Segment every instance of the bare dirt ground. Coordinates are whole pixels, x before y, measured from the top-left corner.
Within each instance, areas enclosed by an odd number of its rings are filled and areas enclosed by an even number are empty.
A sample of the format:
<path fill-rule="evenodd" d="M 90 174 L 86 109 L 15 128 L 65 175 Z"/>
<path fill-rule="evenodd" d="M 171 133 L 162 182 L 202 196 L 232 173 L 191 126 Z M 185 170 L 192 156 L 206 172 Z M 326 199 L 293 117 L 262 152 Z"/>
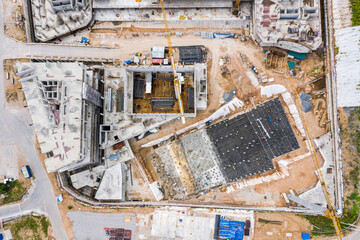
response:
<path fill-rule="evenodd" d="M 20 82 L 18 81 L 20 77 L 16 75 L 16 70 L 14 66 L 15 62 L 17 61 L 26 62 L 29 60 L 23 59 L 17 59 L 15 60 L 5 60 L 4 63 L 4 70 L 5 74 L 4 79 L 5 95 L 6 108 L 7 107 L 14 109 L 18 109 L 22 108 L 26 105 L 26 101 L 25 96 L 22 90 L 21 91 L 22 86 Z M 9 79 L 7 79 L 7 74 L 8 72 Z M 13 84 L 12 82 L 13 79 Z"/>
<path fill-rule="evenodd" d="M 22 1 L 20 0 L 1 0 L 3 1 L 4 15 L 3 14 L 4 21 L 4 25 L 5 35 L 8 35 L 7 36 L 23 42 L 26 42 L 26 38 L 24 22 L 24 16 L 23 12 Z"/>
<path fill-rule="evenodd" d="M 201 196 L 192 198 L 188 200 L 183 200 L 182 202 L 197 204 L 198 203 L 215 204 L 219 204 L 239 206 L 275 207 L 284 207 L 288 206 L 281 195 L 281 193 L 289 193 L 290 189 L 294 190 L 296 194 L 300 194 L 316 186 L 318 179 L 314 171 L 314 165 L 312 157 L 310 156 L 293 163 L 288 166 L 289 176 L 282 179 L 272 181 L 235 191 L 230 193 L 226 193 L 223 187 L 213 189 L 209 192 Z"/>
<path fill-rule="evenodd" d="M 139 141 L 130 141 L 135 151 L 143 144 L 148 142 L 173 133 L 175 131 L 195 123 L 209 116 L 222 105 L 221 99 L 226 91 L 236 88 L 236 96 L 245 103 L 244 109 L 249 109 L 260 103 L 269 100 L 260 96 L 260 90 L 252 85 L 250 80 L 245 73 L 250 70 L 249 66 L 254 65 L 258 69 L 259 73 L 266 72 L 268 78 L 274 77 L 274 84 L 281 84 L 285 86 L 289 92 L 293 92 L 288 78 L 287 69 L 287 56 L 283 61 L 283 63 L 276 67 L 267 67 L 264 60 L 265 54 L 263 50 L 251 41 L 243 42 L 237 39 L 211 40 L 188 35 L 181 38 L 173 38 L 175 43 L 182 38 L 182 46 L 191 41 L 195 45 L 200 38 L 202 44 L 208 48 L 209 61 L 208 62 L 208 87 L 209 99 L 207 111 L 199 111 L 196 118 L 187 118 L 187 122 L 185 126 L 179 121 L 174 121 L 161 127 L 161 130 Z M 317 179 L 314 172 L 315 168 L 311 156 L 290 165 L 289 167 L 290 177 L 269 183 L 259 185 L 255 187 L 238 192 L 228 194 L 222 191 L 224 189 L 213 190 L 199 198 L 187 200 L 190 202 L 195 203 L 200 201 L 209 203 L 212 202 L 221 203 L 269 206 L 286 206 L 280 194 L 294 188 L 299 194 L 310 189 L 316 185 Z M 321 74 L 322 61 L 316 54 L 310 54 L 307 59 L 297 64 L 300 67 L 296 69 L 298 75 L 294 78 L 294 82 L 297 92 L 303 91 L 311 93 L 314 99 L 311 102 L 314 106 L 312 111 L 303 114 L 312 137 L 316 138 L 326 133 L 328 130 L 325 124 L 319 124 L 325 122 L 324 115 L 326 116 L 326 95 L 320 94 L 312 94 L 313 91 L 317 91 L 322 89 L 326 86 L 313 85 L 308 83 Z M 273 160 L 275 163 L 280 159 L 286 158 L 290 159 L 308 152 L 304 139 L 296 128 L 295 123 L 284 101 L 283 105 L 300 145 L 300 149 Z M 138 152 L 145 161 L 145 166 L 148 169 L 152 179 L 158 179 L 148 157 L 149 149 L 142 149 Z M 219 65 L 219 60 L 225 56 L 229 56 L 230 64 L 226 64 L 229 75 L 222 75 L 222 66 Z M 247 198 L 245 193 L 253 192 L 256 198 Z M 243 62 L 240 57 L 240 52 L 245 60 L 247 61 Z M 260 204 L 256 201 L 261 199 Z M 304 180 L 298 182 L 299 178 Z M 131 37 L 133 40 L 137 37 Z M 319 159 L 323 160 L 320 155 Z"/>
<path fill-rule="evenodd" d="M 264 240 L 285 239 L 301 239 L 301 232 L 309 232 L 310 228 L 310 224 L 307 220 L 296 214 L 288 213 L 267 213 L 255 212 L 255 228 L 254 239 Z M 273 222 L 266 222 L 268 221 L 275 221 Z"/>
<path fill-rule="evenodd" d="M 247 104 L 245 108 L 253 108 L 253 103 L 257 104 L 266 100 L 260 97 L 260 91 L 254 88 L 245 73 L 249 68 L 249 64 L 254 65 L 261 72 L 266 72 L 269 78 L 275 77 L 274 83 L 283 85 L 292 93 L 285 67 L 281 69 L 270 69 L 266 68 L 264 59 L 265 55 L 263 50 L 251 41 L 242 42 L 238 39 L 225 39 L 221 40 L 196 38 L 192 33 L 186 34 L 182 37 L 172 37 L 173 46 L 186 45 L 204 45 L 208 50 L 208 108 L 204 111 L 199 111 L 196 118 L 188 118 L 185 126 L 179 121 L 174 121 L 161 127 L 161 130 L 137 142 L 131 142 L 135 149 L 146 142 L 159 138 L 196 122 L 209 116 L 221 106 L 221 100 L 225 92 L 237 88 L 236 96 Z M 279 193 L 293 189 L 300 193 L 314 186 L 317 180 L 315 176 L 311 156 L 290 165 L 289 169 L 290 177 L 257 186 L 243 191 L 227 194 L 221 189 L 216 193 L 210 192 L 201 199 L 196 199 L 195 202 L 210 202 L 216 199 L 216 203 L 227 202 L 242 205 L 255 205 L 258 200 L 262 206 L 284 206 L 284 202 Z M 123 60 L 131 58 L 135 52 L 144 51 L 149 51 L 153 45 L 167 45 L 166 38 L 158 36 L 154 33 L 133 33 L 129 30 L 102 33 L 98 32 L 80 34 L 89 38 L 91 45 L 96 46 L 118 47 L 125 48 L 128 53 L 118 57 Z M 121 209 L 99 209 L 86 206 L 79 203 L 59 188 L 55 175 L 49 174 L 56 195 L 57 194 L 64 193 L 64 201 L 59 206 L 68 235 L 72 238 L 71 222 L 66 216 L 67 212 L 73 210 L 104 212 L 134 212 L 153 211 L 147 208 Z M 321 60 L 311 56 L 301 63 L 301 69 L 304 73 L 303 77 L 295 77 L 295 84 L 297 88 L 311 90 L 307 84 L 311 79 L 308 73 L 312 72 L 314 66 L 321 65 Z M 308 125 L 313 137 L 321 135 L 325 130 L 319 126 L 318 121 L 313 121 L 317 111 L 306 116 Z M 221 74 L 221 67 L 218 62 L 222 56 L 228 56 L 231 62 L 227 66 L 231 76 L 225 77 Z M 298 133 L 296 133 L 302 149 L 295 153 L 290 153 L 290 157 L 302 154 L 306 151 L 304 143 Z M 248 59 L 248 63 L 243 63 L 239 56 L 241 52 Z M 245 198 L 246 195 L 255 197 L 252 201 Z M 295 122 L 290 117 L 290 121 L 293 126 Z M 72 39 L 76 42 L 79 34 Z M 156 175 L 151 174 L 155 181 Z M 146 152 L 139 155 L 146 156 Z M 150 168 L 150 172 L 155 170 Z"/>

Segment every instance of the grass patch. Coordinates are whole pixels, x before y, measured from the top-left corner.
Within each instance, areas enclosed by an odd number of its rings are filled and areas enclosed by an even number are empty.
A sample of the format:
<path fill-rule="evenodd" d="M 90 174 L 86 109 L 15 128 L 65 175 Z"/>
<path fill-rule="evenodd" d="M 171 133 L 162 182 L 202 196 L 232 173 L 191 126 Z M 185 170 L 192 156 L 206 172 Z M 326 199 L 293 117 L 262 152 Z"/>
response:
<path fill-rule="evenodd" d="M 67 207 L 68 210 L 72 210 L 73 208 L 73 206 L 69 205 Z"/>
<path fill-rule="evenodd" d="M 49 220 L 45 217 L 42 217 L 40 220 L 40 222 L 42 230 L 46 237 L 48 237 L 48 229 L 50 225 L 50 224 Z"/>
<path fill-rule="evenodd" d="M 0 205 L 2 205 L 20 200 L 25 194 L 27 190 L 20 181 L 16 180 L 7 184 L 7 190 L 3 193 L 7 196 L 4 199 L 0 200 Z M 4 188 L 6 188 L 5 186 Z"/>
<path fill-rule="evenodd" d="M 50 227 L 50 223 L 47 217 L 39 216 L 27 216 L 18 219 L 14 221 L 6 223 L 4 226 L 5 229 L 10 229 L 11 232 L 14 240 L 38 240 L 47 239 L 48 235 L 48 228 Z"/>
<path fill-rule="evenodd" d="M 360 108 L 355 108 L 357 109 L 352 110 L 348 120 L 349 134 L 349 140 L 350 148 L 348 151 L 355 156 L 360 156 Z M 355 161 L 354 161 L 350 164 L 351 170 L 348 175 L 345 175 L 344 178 L 348 178 L 354 190 L 353 191 L 357 193 L 359 189 L 360 164 L 356 159 Z"/>
<path fill-rule="evenodd" d="M 353 224 L 357 219 L 359 215 L 360 197 L 357 193 L 354 192 L 349 196 L 345 202 L 344 212 L 343 216 L 339 219 L 342 230 L 345 232 L 347 231 L 346 228 L 348 228 L 349 224 Z M 325 235 L 330 236 L 336 234 L 335 231 L 332 220 L 326 217 L 322 216 L 315 216 L 305 215 L 304 217 L 308 220 L 313 227 L 312 234 L 314 236 L 318 236 Z"/>
<path fill-rule="evenodd" d="M 357 26 L 360 25 L 360 1 L 358 0 L 350 0 L 352 12 L 352 22 L 353 26 Z"/>

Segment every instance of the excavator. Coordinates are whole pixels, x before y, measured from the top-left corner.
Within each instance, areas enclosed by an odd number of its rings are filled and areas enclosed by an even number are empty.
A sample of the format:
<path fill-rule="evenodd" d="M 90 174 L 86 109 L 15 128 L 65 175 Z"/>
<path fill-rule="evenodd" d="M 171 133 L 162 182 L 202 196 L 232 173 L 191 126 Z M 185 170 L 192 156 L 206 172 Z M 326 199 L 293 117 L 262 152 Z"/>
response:
<path fill-rule="evenodd" d="M 339 240 L 343 240 L 344 236 L 341 227 L 336 210 L 324 178 L 318 158 L 315 151 L 315 146 L 313 141 L 310 136 L 308 128 L 306 124 L 304 116 L 302 112 L 303 111 L 299 111 L 306 131 L 307 138 L 310 143 L 310 149 L 318 174 L 323 193 L 325 197 L 327 204 L 327 209 L 328 210 L 324 211 L 325 216 L 331 219 L 333 223 L 337 236 Z M 166 13 L 163 0 L 160 0 L 165 28 L 171 62 L 174 79 L 174 83 L 176 95 L 179 105 L 181 119 L 184 124 L 185 120 L 183 105 L 181 97 L 181 85 L 183 82 L 183 77 L 177 73 L 170 36 L 170 32 L 169 27 L 167 22 Z M 289 77 L 290 83 L 294 93 L 297 106 L 301 106 L 298 94 L 293 81 L 292 77 Z M 238 9 L 241 0 L 236 0 L 234 7 Z"/>
<path fill-rule="evenodd" d="M 169 53 L 171 61 L 172 70 L 174 78 L 174 85 L 176 97 L 178 101 L 179 108 L 181 120 L 184 125 L 186 123 L 185 118 L 183 104 L 181 97 L 181 86 L 184 82 L 184 78 L 181 73 L 177 73 L 176 67 L 175 63 L 173 50 L 170 37 L 170 33 L 167 21 L 166 13 L 163 0 L 160 0 L 165 28 L 167 41 L 168 43 Z"/>

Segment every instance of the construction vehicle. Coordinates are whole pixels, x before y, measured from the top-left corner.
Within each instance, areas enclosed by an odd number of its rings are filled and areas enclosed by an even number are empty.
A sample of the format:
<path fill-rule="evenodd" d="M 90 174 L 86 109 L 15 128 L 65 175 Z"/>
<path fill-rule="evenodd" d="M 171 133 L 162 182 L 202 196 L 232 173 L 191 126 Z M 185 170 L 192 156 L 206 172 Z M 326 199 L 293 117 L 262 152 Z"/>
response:
<path fill-rule="evenodd" d="M 238 8 L 241 1 L 242 0 L 236 0 L 234 7 L 237 8 Z"/>
<path fill-rule="evenodd" d="M 293 77 L 289 76 L 288 78 L 292 89 L 295 95 L 295 100 L 299 110 L 301 118 L 302 121 L 305 129 L 306 136 L 310 146 L 309 146 L 312 157 L 313 158 L 317 173 L 323 193 L 327 203 L 327 208 L 324 212 L 325 216 L 331 219 L 333 223 L 335 231 L 339 240 L 343 240 L 344 236 L 341 227 L 340 222 L 338 218 L 338 214 L 334 204 L 332 201 L 328 188 L 325 181 L 324 176 L 321 170 L 321 166 L 319 162 L 318 158 L 316 154 L 316 150 L 314 142 L 310 135 L 309 130 L 306 123 L 303 112 L 299 109 L 301 105 L 300 99 L 294 83 Z"/>
<path fill-rule="evenodd" d="M 185 118 L 183 104 L 181 97 L 181 86 L 184 82 L 184 78 L 181 73 L 177 73 L 176 66 L 175 64 L 173 50 L 170 37 L 170 33 L 167 21 L 166 14 L 166 13 L 163 0 L 160 0 L 165 28 L 166 36 L 168 43 L 169 53 L 171 61 L 172 70 L 174 78 L 174 85 L 176 97 L 178 101 L 180 114 L 181 120 L 184 125 L 185 123 Z"/>

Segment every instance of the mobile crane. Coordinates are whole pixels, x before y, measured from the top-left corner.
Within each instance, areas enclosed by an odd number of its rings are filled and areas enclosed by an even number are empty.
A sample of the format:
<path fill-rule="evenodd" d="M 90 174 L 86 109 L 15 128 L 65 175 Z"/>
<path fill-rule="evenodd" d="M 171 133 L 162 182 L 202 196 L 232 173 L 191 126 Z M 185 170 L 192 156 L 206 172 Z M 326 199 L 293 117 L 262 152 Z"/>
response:
<path fill-rule="evenodd" d="M 181 86 L 184 82 L 184 78 L 181 73 L 177 73 L 176 67 L 174 59 L 173 50 L 170 37 L 170 33 L 167 21 L 166 13 L 164 5 L 163 0 L 160 0 L 165 28 L 166 36 L 168 44 L 169 52 L 170 57 L 171 61 L 172 70 L 174 78 L 174 85 L 176 97 L 178 101 L 180 114 L 181 120 L 183 124 L 185 124 L 185 120 L 183 104 L 181 97 Z"/>

